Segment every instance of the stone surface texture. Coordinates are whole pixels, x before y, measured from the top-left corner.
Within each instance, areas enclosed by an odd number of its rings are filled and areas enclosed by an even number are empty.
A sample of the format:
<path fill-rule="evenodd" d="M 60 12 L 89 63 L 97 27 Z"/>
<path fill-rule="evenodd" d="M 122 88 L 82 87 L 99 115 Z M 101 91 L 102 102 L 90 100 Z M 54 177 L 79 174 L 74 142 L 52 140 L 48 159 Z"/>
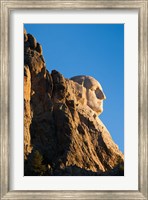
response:
<path fill-rule="evenodd" d="M 124 156 L 112 139 L 110 134 L 105 126 L 98 117 L 98 113 L 88 105 L 86 95 L 89 89 L 76 81 L 67 79 L 60 73 L 54 69 L 50 74 L 46 68 L 46 67 L 41 46 L 31 34 L 27 34 L 24 30 L 24 151 L 25 175 L 32 175 L 36 176 L 41 175 L 47 176 L 54 175 L 79 176 L 96 175 L 123 175 L 123 171 Z"/>
<path fill-rule="evenodd" d="M 107 99 L 100 84 L 97 80 L 90 76 L 83 75 L 79 75 L 79 76 L 72 77 L 71 80 L 78 83 L 86 88 L 85 92 L 83 89 L 82 93 L 84 93 L 83 96 L 85 96 L 87 106 L 88 106 L 98 115 L 100 115 L 103 111 L 103 100 Z"/>

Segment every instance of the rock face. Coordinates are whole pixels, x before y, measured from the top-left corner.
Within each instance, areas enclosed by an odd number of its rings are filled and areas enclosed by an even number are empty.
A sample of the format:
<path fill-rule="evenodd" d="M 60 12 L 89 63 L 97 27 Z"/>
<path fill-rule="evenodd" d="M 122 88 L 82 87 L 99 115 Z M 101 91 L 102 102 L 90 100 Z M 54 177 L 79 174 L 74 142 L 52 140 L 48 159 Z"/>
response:
<path fill-rule="evenodd" d="M 85 100 L 86 100 L 86 105 L 90 107 L 97 115 L 100 115 L 103 111 L 103 100 L 107 98 L 106 97 L 100 84 L 97 80 L 90 76 L 82 75 L 84 76 L 80 75 L 82 76 L 76 76 L 71 78 L 72 81 L 79 83 L 79 85 L 83 86 L 87 89 L 86 90 L 82 90 L 83 95 Z"/>
<path fill-rule="evenodd" d="M 74 80 L 65 79 L 62 74 L 54 70 L 50 74 L 46 68 L 44 59 L 42 53 L 42 47 L 31 34 L 27 34 L 24 30 L 24 159 L 25 167 L 24 172 L 26 176 L 32 176 L 45 175 L 45 176 L 54 175 L 123 175 L 123 164 L 124 160 L 123 155 L 118 148 L 118 147 L 113 141 L 108 131 L 97 115 L 87 103 L 87 99 L 85 95 L 88 93 L 87 88 L 83 85 Z"/>

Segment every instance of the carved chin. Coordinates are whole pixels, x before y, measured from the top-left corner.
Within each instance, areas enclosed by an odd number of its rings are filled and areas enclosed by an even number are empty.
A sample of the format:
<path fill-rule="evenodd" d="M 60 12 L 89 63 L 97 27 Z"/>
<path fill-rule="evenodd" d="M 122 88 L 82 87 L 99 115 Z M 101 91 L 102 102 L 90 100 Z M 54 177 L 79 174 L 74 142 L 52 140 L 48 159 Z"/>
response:
<path fill-rule="evenodd" d="M 97 114 L 100 115 L 103 111 L 103 107 L 102 107 L 98 109 Z"/>
<path fill-rule="evenodd" d="M 103 102 L 100 102 L 97 104 L 98 105 L 93 108 L 92 108 L 99 116 L 103 111 Z"/>
<path fill-rule="evenodd" d="M 103 101 L 101 100 L 96 99 L 98 100 L 94 101 L 96 100 L 92 101 L 89 101 L 91 100 L 87 101 L 87 105 L 95 112 L 96 112 L 97 115 L 100 115 L 103 111 Z"/>

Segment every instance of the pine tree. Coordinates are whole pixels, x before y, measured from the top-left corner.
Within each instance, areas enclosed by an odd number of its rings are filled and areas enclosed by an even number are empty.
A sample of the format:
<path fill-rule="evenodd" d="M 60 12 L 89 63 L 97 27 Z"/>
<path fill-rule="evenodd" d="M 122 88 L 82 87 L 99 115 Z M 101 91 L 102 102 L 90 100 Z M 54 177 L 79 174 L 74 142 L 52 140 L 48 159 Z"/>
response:
<path fill-rule="evenodd" d="M 45 165 L 43 163 L 42 165 L 43 157 L 39 151 L 37 149 L 34 153 L 32 161 L 32 164 L 33 170 L 36 174 L 41 176 L 45 174 L 43 173 L 45 173 L 47 169 Z"/>

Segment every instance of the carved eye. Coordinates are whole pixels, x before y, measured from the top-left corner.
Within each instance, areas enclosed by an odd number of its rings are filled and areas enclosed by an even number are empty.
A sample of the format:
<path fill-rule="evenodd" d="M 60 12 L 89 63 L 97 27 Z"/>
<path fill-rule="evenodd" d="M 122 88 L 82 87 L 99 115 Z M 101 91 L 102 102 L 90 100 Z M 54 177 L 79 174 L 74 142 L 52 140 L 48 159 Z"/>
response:
<path fill-rule="evenodd" d="M 95 91 L 96 89 L 95 85 L 94 87 L 91 87 L 90 89 L 91 91 Z"/>

